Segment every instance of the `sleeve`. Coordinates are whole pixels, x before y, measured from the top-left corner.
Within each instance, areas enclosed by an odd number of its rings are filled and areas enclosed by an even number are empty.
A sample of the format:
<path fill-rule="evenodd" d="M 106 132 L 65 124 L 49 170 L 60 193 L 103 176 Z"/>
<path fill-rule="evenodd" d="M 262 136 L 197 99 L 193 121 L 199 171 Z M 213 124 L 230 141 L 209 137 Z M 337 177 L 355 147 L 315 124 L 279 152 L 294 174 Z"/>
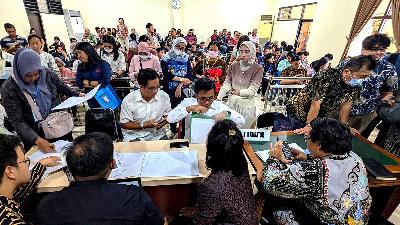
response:
<path fill-rule="evenodd" d="M 55 62 L 54 57 L 51 55 L 49 54 L 47 55 L 48 59 L 48 68 L 51 70 L 56 74 L 60 76 L 61 76 L 61 74 L 58 68 L 56 63 Z"/>
<path fill-rule="evenodd" d="M 28 183 L 15 190 L 13 200 L 18 201 L 16 202 L 21 203 L 31 194 L 32 194 L 37 187 L 41 180 L 46 169 L 47 168 L 39 163 L 36 163 L 31 172 L 31 181 Z"/>
<path fill-rule="evenodd" d="M 221 88 L 220 87 L 220 92 L 218 94 L 217 98 L 218 100 L 222 100 L 232 88 L 232 64 L 229 68 L 228 66 L 227 74 L 223 84 Z"/>
<path fill-rule="evenodd" d="M 229 107 L 222 102 L 218 102 L 220 103 L 220 112 L 229 112 L 230 114 L 230 119 L 236 123 L 238 127 L 241 127 L 244 123 L 245 125 L 245 118 L 239 113 Z"/>
<path fill-rule="evenodd" d="M 21 105 L 23 104 L 21 98 L 20 99 L 17 92 L 20 90 L 12 90 L 12 91 L 8 88 L 3 87 L 1 93 L 2 99 L 2 103 L 6 111 L 9 120 L 12 125 L 18 134 L 33 144 L 40 136 L 36 132 L 35 130 L 30 127 L 24 119 L 24 113 L 22 110 Z"/>
<path fill-rule="evenodd" d="M 133 111 L 128 102 L 131 99 L 129 98 L 124 98 L 121 105 L 120 120 L 121 123 L 134 122 L 136 122 L 133 117 Z"/>
<path fill-rule="evenodd" d="M 187 63 L 187 73 L 186 78 L 189 78 L 187 79 L 193 80 L 193 75 L 192 66 L 190 60 L 188 60 Z"/>
<path fill-rule="evenodd" d="M 126 66 L 125 57 L 122 52 L 119 52 L 118 63 L 118 68 L 119 70 L 126 71 Z"/>
<path fill-rule="evenodd" d="M 390 105 L 385 101 L 380 101 L 382 102 L 378 103 L 377 110 L 378 115 L 385 121 L 400 127 L 400 103 L 397 103 L 394 107 L 390 107 Z"/>
<path fill-rule="evenodd" d="M 83 76 L 82 71 L 80 67 L 82 66 L 78 65 L 77 67 L 76 74 L 76 85 L 80 88 L 82 89 L 84 85 L 83 82 Z"/>
<path fill-rule="evenodd" d="M 48 70 L 47 73 L 48 76 L 50 76 L 51 81 L 57 88 L 57 93 L 60 93 L 66 96 L 70 97 L 74 96 L 78 96 L 79 95 L 78 93 L 74 91 L 68 86 L 55 74 L 51 71 Z"/>
<path fill-rule="evenodd" d="M 0 43 L 1 48 L 5 49 L 9 49 L 8 48 L 5 41 L 2 39 L 1 38 Z"/>
<path fill-rule="evenodd" d="M 322 170 L 323 166 L 320 160 L 308 160 L 304 161 L 296 162 L 292 164 L 284 164 L 274 158 L 269 158 L 266 163 L 263 173 L 263 186 L 266 191 L 273 195 L 278 196 L 285 198 L 290 198 L 297 199 L 309 196 L 315 194 L 313 190 L 318 190 L 319 181 L 322 174 Z"/>
<path fill-rule="evenodd" d="M 147 225 L 163 225 L 164 223 L 164 218 L 161 212 L 155 205 L 152 201 L 151 199 L 144 190 L 140 188 L 140 190 L 142 197 L 144 209 L 143 221 L 144 222 L 140 224 Z"/>
<path fill-rule="evenodd" d="M 106 86 L 111 83 L 110 82 L 112 75 L 112 70 L 110 66 L 107 62 L 103 61 L 101 65 L 102 73 L 102 77 L 100 81 L 99 79 L 99 83 L 100 83 L 105 86 Z"/>
<path fill-rule="evenodd" d="M 398 75 L 396 71 L 394 66 L 391 65 L 389 69 L 384 71 L 385 75 L 385 79 L 384 83 L 382 87 L 382 91 L 385 92 L 392 92 L 398 90 Z"/>
<path fill-rule="evenodd" d="M 312 78 L 311 82 L 307 85 L 309 89 L 310 91 L 311 89 L 310 95 L 312 101 L 320 101 L 321 103 L 324 102 L 325 97 L 329 90 L 330 81 L 328 81 L 324 82 L 324 78 L 322 76 Z M 347 95 L 350 96 L 352 95 Z"/>
<path fill-rule="evenodd" d="M 198 185 L 197 196 L 196 208 L 194 212 L 194 216 L 193 220 L 196 225 L 213 225 L 217 216 L 221 214 L 222 209 L 223 205 L 218 192 L 208 185 L 202 183 Z"/>
<path fill-rule="evenodd" d="M 179 105 L 170 111 L 168 115 L 167 120 L 170 123 L 175 123 L 180 121 L 189 115 L 190 114 L 186 111 L 186 107 L 192 105 L 190 102 L 191 99 L 185 98 Z"/>
<path fill-rule="evenodd" d="M 25 47 L 29 44 L 28 43 L 26 39 L 24 38 L 22 38 L 23 40 L 22 46 Z"/>
<path fill-rule="evenodd" d="M 263 79 L 263 71 L 262 67 L 259 67 L 253 76 L 249 86 L 247 89 L 241 89 L 240 92 L 240 96 L 245 97 L 251 97 L 256 95 L 258 90 L 261 85 L 262 77 Z"/>

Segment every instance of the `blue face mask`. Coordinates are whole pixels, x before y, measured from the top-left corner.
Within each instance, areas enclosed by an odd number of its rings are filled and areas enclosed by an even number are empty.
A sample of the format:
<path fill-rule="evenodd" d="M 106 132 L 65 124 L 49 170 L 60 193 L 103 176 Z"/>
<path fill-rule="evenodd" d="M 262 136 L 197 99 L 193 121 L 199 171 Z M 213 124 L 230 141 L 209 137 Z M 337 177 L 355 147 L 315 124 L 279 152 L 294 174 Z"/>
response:
<path fill-rule="evenodd" d="M 353 87 L 361 86 L 364 80 L 365 79 L 352 79 L 348 82 L 348 86 L 349 85 Z"/>

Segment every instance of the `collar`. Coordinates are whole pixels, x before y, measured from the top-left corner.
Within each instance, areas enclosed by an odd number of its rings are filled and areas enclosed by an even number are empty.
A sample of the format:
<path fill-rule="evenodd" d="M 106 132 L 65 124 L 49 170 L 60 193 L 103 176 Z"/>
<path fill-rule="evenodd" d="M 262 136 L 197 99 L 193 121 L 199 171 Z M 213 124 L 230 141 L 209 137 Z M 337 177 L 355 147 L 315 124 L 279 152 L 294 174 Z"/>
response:
<path fill-rule="evenodd" d="M 136 91 L 135 94 L 134 98 L 134 102 L 140 102 L 140 101 L 145 103 L 149 103 L 153 101 L 158 101 L 159 99 L 159 93 L 160 89 L 157 93 L 153 99 L 152 99 L 148 102 L 143 98 L 141 93 L 140 89 Z"/>

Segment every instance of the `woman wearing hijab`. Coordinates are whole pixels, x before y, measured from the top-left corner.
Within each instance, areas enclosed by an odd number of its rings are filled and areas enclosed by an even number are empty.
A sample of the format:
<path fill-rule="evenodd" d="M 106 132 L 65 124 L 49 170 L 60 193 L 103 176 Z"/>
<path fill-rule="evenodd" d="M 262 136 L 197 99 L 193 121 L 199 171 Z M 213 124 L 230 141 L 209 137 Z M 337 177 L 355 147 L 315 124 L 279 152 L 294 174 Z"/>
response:
<path fill-rule="evenodd" d="M 222 87 L 221 88 L 217 98 L 218 100 L 222 100 L 227 95 L 229 95 L 227 105 L 245 117 L 246 122 L 241 128 L 249 128 L 256 118 L 256 106 L 255 97 L 260 86 L 263 75 L 263 70 L 262 66 L 256 63 L 256 51 L 254 43 L 250 41 L 245 41 L 240 45 L 239 52 L 239 61 L 234 62 L 228 69 L 227 76 Z"/>
<path fill-rule="evenodd" d="M 49 143 L 56 140 L 46 140 L 42 129 L 39 125 L 39 121 L 35 117 L 26 97 L 24 93 L 30 95 L 38 107 L 41 115 L 44 120 L 50 113 L 51 109 L 61 103 L 60 95 L 71 96 L 78 96 L 78 93 L 74 92 L 66 85 L 60 79 L 55 73 L 41 66 L 41 60 L 39 54 L 32 50 L 25 48 L 21 48 L 16 53 L 14 57 L 13 68 L 13 76 L 8 79 L 2 86 L 1 93 L 4 108 L 12 125 L 23 141 L 25 149 L 29 149 L 36 144 L 41 151 L 49 152 L 54 149 L 54 145 Z M 71 133 L 63 137 L 57 139 L 72 139 Z"/>
<path fill-rule="evenodd" d="M 157 56 L 151 54 L 149 45 L 145 42 L 140 42 L 138 45 L 138 55 L 133 56 L 129 69 L 129 75 L 136 88 L 139 88 L 139 85 L 137 81 L 137 77 L 140 70 L 150 68 L 155 70 L 160 76 L 162 73 L 160 62 Z"/>
<path fill-rule="evenodd" d="M 184 90 L 188 88 L 192 81 L 192 69 L 188 54 L 185 53 L 187 43 L 185 39 L 181 37 L 177 37 L 174 41 L 172 45 L 172 49 L 166 54 L 164 56 L 161 61 L 161 66 L 164 77 L 164 84 L 163 82 L 164 91 L 169 95 L 171 103 L 171 108 L 175 108 L 185 97 Z M 176 133 L 176 125 L 172 124 L 171 129 L 172 133 Z"/>

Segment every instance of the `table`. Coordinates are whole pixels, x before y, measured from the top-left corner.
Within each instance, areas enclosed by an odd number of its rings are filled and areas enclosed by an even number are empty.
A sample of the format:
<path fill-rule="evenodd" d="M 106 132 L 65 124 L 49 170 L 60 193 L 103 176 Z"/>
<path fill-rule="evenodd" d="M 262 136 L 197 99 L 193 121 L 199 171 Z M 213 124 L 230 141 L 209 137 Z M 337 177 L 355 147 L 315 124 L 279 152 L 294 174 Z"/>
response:
<path fill-rule="evenodd" d="M 400 159 L 396 156 L 369 141 L 361 136 L 358 135 L 353 137 L 352 143 L 353 145 L 353 151 L 362 158 L 373 158 L 386 167 L 390 171 L 399 178 L 397 181 L 384 181 L 378 180 L 373 177 L 369 176 L 369 185 L 371 194 L 373 198 L 373 202 L 370 210 L 376 212 L 386 219 L 389 218 L 400 202 Z M 245 147 L 245 152 L 256 171 L 262 170 L 263 166 L 261 161 L 255 153 L 256 152 L 269 148 L 269 142 L 246 142 Z M 285 140 L 289 143 L 295 143 L 304 149 L 306 148 L 306 144 L 303 135 L 297 135 L 292 132 L 272 132 L 271 135 L 270 141 L 274 143 L 277 139 L 281 140 Z"/>
<path fill-rule="evenodd" d="M 143 188 L 148 194 L 156 205 L 167 218 L 172 218 L 178 215 L 180 210 L 184 207 L 189 206 L 193 201 L 197 184 L 201 182 L 210 172 L 206 167 L 205 163 L 206 153 L 206 148 L 205 144 L 190 144 L 188 148 L 170 148 L 170 143 L 178 141 L 188 141 L 186 140 L 161 140 L 157 141 L 122 142 L 114 142 L 114 150 L 117 152 L 156 152 L 173 150 L 176 151 L 181 151 L 196 150 L 198 154 L 199 170 L 199 176 L 191 177 L 166 177 L 142 178 L 141 181 Z M 45 178 L 38 186 L 37 193 L 45 193 L 58 191 L 69 185 L 69 182 L 67 176 L 64 171 L 58 171 Z M 255 171 L 249 162 L 249 173 L 255 178 Z M 27 154 L 27 157 L 37 151 L 37 147 L 33 147 Z"/>

